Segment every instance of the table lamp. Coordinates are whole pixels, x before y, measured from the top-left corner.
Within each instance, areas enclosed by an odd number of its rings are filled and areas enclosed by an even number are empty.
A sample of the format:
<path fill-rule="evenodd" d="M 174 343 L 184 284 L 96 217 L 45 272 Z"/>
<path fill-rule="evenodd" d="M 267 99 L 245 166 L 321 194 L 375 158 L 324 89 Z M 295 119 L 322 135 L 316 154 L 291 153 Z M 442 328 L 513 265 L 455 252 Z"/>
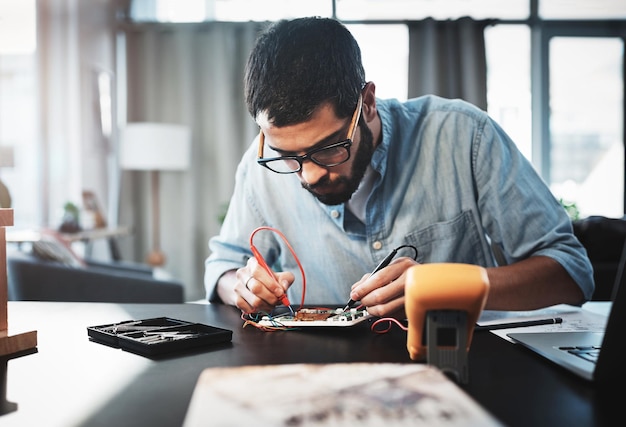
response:
<path fill-rule="evenodd" d="M 0 146 L 0 168 L 5 167 L 14 167 L 14 150 L 12 146 Z M 11 208 L 12 201 L 9 190 L 4 183 L 0 179 L 0 208 Z"/>
<path fill-rule="evenodd" d="M 142 122 L 128 124 L 120 131 L 120 168 L 128 170 L 150 171 L 151 175 L 152 227 L 153 242 L 152 249 L 145 262 L 153 266 L 160 266 L 165 264 L 165 256 L 160 247 L 160 226 L 159 212 L 160 208 L 159 193 L 159 172 L 164 171 L 180 171 L 189 168 L 190 160 L 191 137 L 189 128 L 181 125 L 159 123 Z"/>

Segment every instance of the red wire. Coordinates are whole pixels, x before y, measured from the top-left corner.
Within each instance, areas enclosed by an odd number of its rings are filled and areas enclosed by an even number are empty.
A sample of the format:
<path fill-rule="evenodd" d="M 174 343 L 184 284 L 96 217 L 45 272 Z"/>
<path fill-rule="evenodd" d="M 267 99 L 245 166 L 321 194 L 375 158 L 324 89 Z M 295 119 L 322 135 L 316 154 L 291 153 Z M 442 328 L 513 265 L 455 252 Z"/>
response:
<path fill-rule="evenodd" d="M 303 267 L 291 245 L 283 233 L 276 229 L 272 227 L 266 226 L 260 226 L 254 230 L 250 235 L 249 242 L 250 240 L 250 246 L 254 253 L 262 259 L 257 260 L 268 272 L 270 274 L 275 277 L 266 262 L 260 254 L 257 248 L 254 246 L 253 241 L 254 235 L 259 231 L 264 230 L 268 230 L 273 232 L 279 235 L 283 240 L 287 246 L 294 258 L 300 270 L 302 278 L 302 288 L 303 288 L 300 306 L 299 309 L 301 309 L 304 305 L 306 289 L 306 279 Z"/>
<path fill-rule="evenodd" d="M 372 323 L 371 328 L 372 331 L 377 333 L 382 334 L 386 333 L 390 331 L 394 323 L 400 327 L 403 331 L 408 331 L 408 327 L 404 326 L 401 322 L 394 318 L 381 318 Z M 388 322 L 387 328 L 383 329 L 376 329 L 377 326 L 383 322 Z"/>
<path fill-rule="evenodd" d="M 257 260 L 266 270 L 266 271 L 276 279 L 276 277 L 256 247 L 253 243 L 253 238 L 258 231 L 265 230 L 271 231 L 279 235 L 284 241 L 294 258 L 301 273 L 302 279 L 302 286 L 303 290 L 299 310 L 303 308 L 305 299 L 306 289 L 306 277 L 302 265 L 293 248 L 284 234 L 277 229 L 267 226 L 260 226 L 251 232 L 249 240 L 251 249 L 257 258 L 261 258 Z M 371 328 L 372 331 L 379 334 L 383 334 L 389 332 L 394 324 L 398 325 L 403 331 L 408 331 L 408 327 L 404 326 L 401 322 L 394 318 L 381 318 L 372 323 Z M 254 322 L 243 318 L 245 320 L 244 327 L 248 324 L 251 324 L 260 329 L 267 331 L 284 329 L 279 327 L 266 327 L 258 325 Z M 384 322 L 388 322 L 386 329 L 375 329 Z M 362 304 L 356 309 L 363 308 Z"/>

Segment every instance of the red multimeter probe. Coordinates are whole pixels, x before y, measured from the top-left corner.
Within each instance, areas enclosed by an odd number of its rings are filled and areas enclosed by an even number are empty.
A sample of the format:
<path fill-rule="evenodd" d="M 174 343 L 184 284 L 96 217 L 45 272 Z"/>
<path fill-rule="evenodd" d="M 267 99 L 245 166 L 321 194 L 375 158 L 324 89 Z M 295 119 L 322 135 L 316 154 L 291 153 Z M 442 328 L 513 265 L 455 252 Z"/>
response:
<path fill-rule="evenodd" d="M 252 235 L 251 237 L 250 248 L 258 262 L 271 277 L 275 280 L 276 284 L 280 287 L 280 285 L 277 278 L 264 259 L 252 242 Z M 285 292 L 283 295 L 279 298 L 282 304 L 286 306 L 290 306 L 291 305 Z"/>

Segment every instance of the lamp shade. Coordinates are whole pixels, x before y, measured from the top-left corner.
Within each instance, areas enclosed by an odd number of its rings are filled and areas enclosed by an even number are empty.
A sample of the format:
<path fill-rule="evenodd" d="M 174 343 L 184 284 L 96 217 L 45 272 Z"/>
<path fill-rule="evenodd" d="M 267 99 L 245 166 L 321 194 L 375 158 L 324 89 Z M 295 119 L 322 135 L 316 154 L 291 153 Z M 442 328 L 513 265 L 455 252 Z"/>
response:
<path fill-rule="evenodd" d="M 191 137 L 189 128 L 182 125 L 158 123 L 129 123 L 120 131 L 120 168 L 131 170 L 157 170 L 161 171 L 174 170 L 183 170 L 188 168 L 190 163 L 190 153 Z"/>
<path fill-rule="evenodd" d="M 14 165 L 14 148 L 11 146 L 0 146 L 0 167 L 13 167 Z"/>

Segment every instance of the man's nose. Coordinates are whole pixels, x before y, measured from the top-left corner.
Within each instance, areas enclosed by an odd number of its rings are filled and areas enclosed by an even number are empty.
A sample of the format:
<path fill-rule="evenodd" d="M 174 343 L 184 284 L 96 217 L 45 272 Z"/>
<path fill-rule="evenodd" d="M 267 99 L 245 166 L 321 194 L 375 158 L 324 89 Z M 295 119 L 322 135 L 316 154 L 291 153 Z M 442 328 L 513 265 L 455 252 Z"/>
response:
<path fill-rule="evenodd" d="M 309 185 L 314 185 L 324 176 L 328 173 L 327 168 L 320 166 L 310 160 L 306 160 L 302 162 L 300 174 L 301 178 Z"/>

